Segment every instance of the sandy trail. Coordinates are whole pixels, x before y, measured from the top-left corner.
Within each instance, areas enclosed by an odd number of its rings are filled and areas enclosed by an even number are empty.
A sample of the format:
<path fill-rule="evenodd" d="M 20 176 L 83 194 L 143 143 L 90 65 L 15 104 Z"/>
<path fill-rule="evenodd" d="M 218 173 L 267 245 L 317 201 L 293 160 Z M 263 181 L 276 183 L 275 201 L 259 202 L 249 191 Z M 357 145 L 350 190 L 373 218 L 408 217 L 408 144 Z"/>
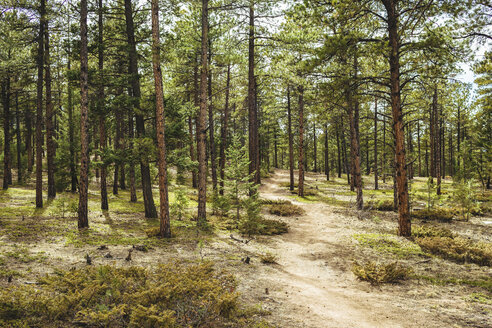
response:
<path fill-rule="evenodd" d="M 274 237 L 269 247 L 279 258 L 279 265 L 258 272 L 258 278 L 262 280 L 262 285 L 271 286 L 270 296 L 281 304 L 274 310 L 281 318 L 281 327 L 430 327 L 439 325 L 433 324 L 428 312 L 408 314 L 412 305 L 407 303 L 405 299 L 377 292 L 371 293 L 367 284 L 356 281 L 351 272 L 340 268 L 340 263 L 346 263 L 346 256 L 350 256 L 348 241 L 349 236 L 340 223 L 343 217 L 334 213 L 332 206 L 316 203 L 304 203 L 293 200 L 279 183 L 288 181 L 288 171 L 277 171 L 272 177 L 264 181 L 260 189 L 260 197 L 268 199 L 286 199 L 303 208 L 306 215 L 289 221 L 290 231 L 285 235 Z"/>

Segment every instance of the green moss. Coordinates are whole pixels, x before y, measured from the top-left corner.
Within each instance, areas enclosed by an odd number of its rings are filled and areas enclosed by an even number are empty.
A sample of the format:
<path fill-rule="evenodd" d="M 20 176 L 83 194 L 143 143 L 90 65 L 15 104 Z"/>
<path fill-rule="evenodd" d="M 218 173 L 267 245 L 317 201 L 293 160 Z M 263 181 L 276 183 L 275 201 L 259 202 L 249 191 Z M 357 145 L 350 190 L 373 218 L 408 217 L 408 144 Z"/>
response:
<path fill-rule="evenodd" d="M 419 246 L 412 242 L 405 239 L 399 238 L 397 236 L 386 234 L 366 233 L 368 234 L 356 234 L 352 237 L 357 240 L 360 245 L 369 247 L 379 252 L 384 253 L 394 254 L 398 257 L 403 258 L 413 256 L 426 256 L 426 255 Z"/>

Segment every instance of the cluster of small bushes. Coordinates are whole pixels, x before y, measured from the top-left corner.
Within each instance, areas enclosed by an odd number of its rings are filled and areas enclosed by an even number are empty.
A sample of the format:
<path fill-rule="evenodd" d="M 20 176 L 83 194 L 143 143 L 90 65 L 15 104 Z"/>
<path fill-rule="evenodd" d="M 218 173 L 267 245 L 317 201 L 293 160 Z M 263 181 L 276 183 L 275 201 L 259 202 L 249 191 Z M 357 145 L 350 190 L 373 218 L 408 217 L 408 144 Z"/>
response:
<path fill-rule="evenodd" d="M 453 238 L 454 234 L 448 229 L 444 228 L 441 228 L 425 225 L 421 226 L 413 226 L 412 229 L 412 236 L 417 238 L 432 237 L 442 237 Z"/>
<path fill-rule="evenodd" d="M 372 284 L 391 283 L 395 283 L 401 280 L 407 279 L 411 275 L 411 270 L 401 265 L 396 262 L 385 264 L 376 263 L 371 261 L 363 264 L 359 264 L 359 263 L 355 261 L 352 267 L 352 271 L 357 277 L 359 279 L 363 281 L 367 281 Z"/>
<path fill-rule="evenodd" d="M 238 304 L 238 297 L 235 280 L 231 275 L 215 270 L 211 263 L 186 264 L 178 263 L 163 264 L 151 271 L 140 267 L 118 268 L 111 266 L 90 267 L 53 274 L 42 279 L 37 287 L 26 285 L 16 285 L 0 290 L 0 327 L 54 326 L 74 327 L 80 325 L 94 327 L 220 327 L 230 326 L 233 322 L 236 326 L 246 326 L 249 319 L 242 317 Z"/>
<path fill-rule="evenodd" d="M 475 242 L 471 240 L 460 237 L 445 235 L 437 235 L 433 236 L 419 237 L 415 238 L 415 242 L 424 250 L 440 257 L 461 263 L 474 263 L 483 266 L 492 266 L 492 243 L 482 242 Z"/>

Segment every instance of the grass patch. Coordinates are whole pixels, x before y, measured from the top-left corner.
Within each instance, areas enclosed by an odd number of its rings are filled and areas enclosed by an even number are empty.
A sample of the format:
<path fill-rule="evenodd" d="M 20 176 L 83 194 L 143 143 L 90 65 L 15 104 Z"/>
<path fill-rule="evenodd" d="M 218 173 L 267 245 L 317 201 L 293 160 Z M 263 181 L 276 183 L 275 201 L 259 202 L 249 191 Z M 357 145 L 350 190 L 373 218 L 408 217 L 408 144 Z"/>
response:
<path fill-rule="evenodd" d="M 358 279 L 363 281 L 367 281 L 375 285 L 385 283 L 395 283 L 408 278 L 410 276 L 411 270 L 398 264 L 398 262 L 394 262 L 386 264 L 381 264 L 373 262 L 369 262 L 362 264 L 355 262 L 352 267 L 352 272 L 356 275 Z"/>
<path fill-rule="evenodd" d="M 482 288 L 488 291 L 488 292 L 492 292 L 492 277 L 487 276 L 481 277 L 477 277 L 477 279 L 466 279 L 455 277 L 428 276 L 424 275 L 417 275 L 413 277 L 421 280 L 427 281 L 433 284 L 442 286 L 447 285 L 464 285 L 474 287 Z"/>
<path fill-rule="evenodd" d="M 0 326 L 16 327 L 33 326 L 54 326 L 73 327 L 83 325 L 93 327 L 205 327 L 246 326 L 248 319 L 240 317 L 241 313 L 239 306 L 235 280 L 231 275 L 215 270 L 211 262 L 194 264 L 172 263 L 158 266 L 152 271 L 140 267 L 118 268 L 111 266 L 90 267 L 66 272 L 59 272 L 41 279 L 39 287 L 16 285 L 0 290 Z"/>
<path fill-rule="evenodd" d="M 379 199 L 377 200 L 368 200 L 365 205 L 365 208 L 369 210 L 388 211 L 393 211 L 394 209 L 393 204 L 393 200 L 387 199 Z"/>
<path fill-rule="evenodd" d="M 398 238 L 397 236 L 387 234 L 366 233 L 368 234 L 356 234 L 352 237 L 357 240 L 361 246 L 367 246 L 374 249 L 379 252 L 384 253 L 388 253 L 396 255 L 397 257 L 404 258 L 412 256 L 427 256 L 418 245 L 412 242 L 402 238 Z"/>
<path fill-rule="evenodd" d="M 465 300 L 470 302 L 484 304 L 488 305 L 492 305 L 492 296 L 482 293 L 472 293 L 472 294 L 465 298 Z"/>
<path fill-rule="evenodd" d="M 253 235 L 279 235 L 288 232 L 288 225 L 284 222 L 276 220 L 267 219 L 261 218 L 253 220 L 245 220 L 239 224 L 239 231 L 241 234 L 250 236 Z"/>
<path fill-rule="evenodd" d="M 261 205 L 288 205 L 292 204 L 289 200 L 275 199 L 277 200 L 267 199 L 260 199 L 259 201 Z"/>
<path fill-rule="evenodd" d="M 446 259 L 454 261 L 458 263 L 474 263 L 483 266 L 492 266 L 492 243 L 482 242 L 474 242 L 470 240 L 459 237 L 446 237 L 436 236 L 434 237 L 430 237 L 416 238 L 415 241 L 422 249 Z"/>
<path fill-rule="evenodd" d="M 303 209 L 300 207 L 296 205 L 292 204 L 275 204 L 271 206 L 270 205 L 269 213 L 274 215 L 281 216 L 285 216 L 283 217 L 290 216 L 303 215 L 304 213 Z"/>
<path fill-rule="evenodd" d="M 430 237 L 445 237 L 452 238 L 454 237 L 453 233 L 449 230 L 444 228 L 439 228 L 431 226 L 425 225 L 421 226 L 413 226 L 412 229 L 412 236 L 415 237 L 419 238 Z"/>
<path fill-rule="evenodd" d="M 412 216 L 417 219 L 428 221 L 450 222 L 453 218 L 454 216 L 453 212 L 447 209 L 441 208 L 434 208 L 432 209 L 426 209 L 416 210 L 412 212 Z"/>

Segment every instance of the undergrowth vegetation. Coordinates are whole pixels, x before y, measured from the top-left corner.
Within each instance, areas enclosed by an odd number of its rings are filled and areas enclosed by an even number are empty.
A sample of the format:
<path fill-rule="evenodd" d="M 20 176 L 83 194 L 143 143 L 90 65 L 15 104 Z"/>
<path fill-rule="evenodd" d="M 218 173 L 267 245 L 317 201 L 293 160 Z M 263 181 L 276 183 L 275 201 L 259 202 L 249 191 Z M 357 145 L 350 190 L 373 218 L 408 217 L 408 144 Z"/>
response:
<path fill-rule="evenodd" d="M 363 281 L 367 281 L 372 284 L 391 283 L 395 283 L 408 278 L 411 274 L 411 270 L 395 262 L 390 263 L 386 264 L 382 264 L 374 262 L 369 262 L 361 264 L 355 261 L 352 267 L 352 271 L 357 277 L 359 279 Z"/>
<path fill-rule="evenodd" d="M 304 214 L 304 212 L 302 208 L 296 205 L 292 204 L 275 204 L 270 206 L 269 210 L 270 214 L 287 217 L 285 216 L 299 216 Z"/>
<path fill-rule="evenodd" d="M 69 271 L 60 271 L 41 279 L 36 287 L 28 285 L 16 285 L 0 290 L 0 327 L 45 327 L 49 326 L 64 327 L 86 326 L 95 327 L 224 327 L 232 325 L 240 327 L 251 326 L 253 314 L 250 310 L 240 309 L 235 279 L 229 274 L 214 269 L 213 263 L 208 262 L 187 264 L 181 263 L 172 263 L 157 266 L 152 270 L 139 267 L 118 268 L 113 266 L 88 267 Z"/>

